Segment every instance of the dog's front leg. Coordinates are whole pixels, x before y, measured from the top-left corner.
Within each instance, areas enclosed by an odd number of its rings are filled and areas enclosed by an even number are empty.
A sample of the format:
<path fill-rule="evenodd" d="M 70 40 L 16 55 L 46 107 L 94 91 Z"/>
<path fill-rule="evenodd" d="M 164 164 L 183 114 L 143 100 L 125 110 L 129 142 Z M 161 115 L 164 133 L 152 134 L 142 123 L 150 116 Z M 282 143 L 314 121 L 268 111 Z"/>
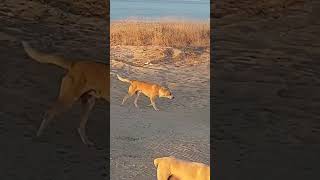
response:
<path fill-rule="evenodd" d="M 137 94 L 136 99 L 135 97 L 134 103 L 135 107 L 139 108 L 138 107 L 137 102 L 139 97 L 141 93 L 141 91 L 138 91 Z"/>
<path fill-rule="evenodd" d="M 156 97 L 152 97 L 151 99 L 150 97 L 151 105 L 153 106 L 154 110 L 159 111 L 159 110 L 156 106 L 155 101 Z"/>

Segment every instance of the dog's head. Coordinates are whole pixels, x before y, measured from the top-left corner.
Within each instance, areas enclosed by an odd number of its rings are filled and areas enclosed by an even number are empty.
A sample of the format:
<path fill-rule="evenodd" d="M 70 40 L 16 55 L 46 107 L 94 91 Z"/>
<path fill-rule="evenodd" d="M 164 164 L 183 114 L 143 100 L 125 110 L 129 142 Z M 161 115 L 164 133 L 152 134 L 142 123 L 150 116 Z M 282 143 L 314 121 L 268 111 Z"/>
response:
<path fill-rule="evenodd" d="M 170 99 L 174 99 L 174 97 L 170 90 L 168 88 L 162 87 L 159 89 L 159 97 L 162 97 Z"/>

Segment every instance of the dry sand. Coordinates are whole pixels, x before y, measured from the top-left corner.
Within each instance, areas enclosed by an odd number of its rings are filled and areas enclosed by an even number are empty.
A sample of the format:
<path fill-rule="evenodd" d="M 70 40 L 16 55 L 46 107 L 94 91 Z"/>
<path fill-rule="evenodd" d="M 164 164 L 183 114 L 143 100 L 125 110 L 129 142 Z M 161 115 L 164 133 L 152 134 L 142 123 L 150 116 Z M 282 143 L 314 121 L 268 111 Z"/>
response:
<path fill-rule="evenodd" d="M 120 46 L 111 48 L 111 67 L 112 71 L 111 80 L 111 167 L 111 179 L 129 179 L 142 180 L 155 179 L 156 170 L 153 164 L 153 159 L 159 157 L 172 155 L 178 158 L 210 164 L 209 152 L 210 116 L 209 93 L 210 89 L 209 58 L 209 52 L 205 52 L 197 59 L 200 63 L 192 66 L 186 63 L 175 63 L 166 57 L 159 55 L 164 51 L 170 47 L 147 47 Z M 125 105 L 121 105 L 122 99 L 127 92 L 129 84 L 119 81 L 114 74 L 117 73 L 125 77 L 133 78 L 146 81 L 159 83 L 170 87 L 175 96 L 175 100 L 163 99 L 157 99 L 157 105 L 160 110 L 159 112 L 154 111 L 152 107 L 146 107 L 151 102 L 142 94 L 138 101 L 139 109 L 135 108 L 133 104 L 133 97 L 126 102 Z M 151 64 L 144 65 L 144 63 L 152 61 Z M 158 54 L 155 59 L 154 54 Z"/>
<path fill-rule="evenodd" d="M 104 61 L 106 57 L 105 40 L 105 29 L 107 25 L 104 19 L 93 17 L 86 17 L 65 12 L 59 8 L 46 5 L 37 1 L 10 0 L 1 2 L 0 11 L 0 53 L 1 59 L 0 74 L 0 97 L 1 101 L 0 110 L 0 179 L 7 180 L 13 179 L 22 180 L 52 180 L 87 179 L 104 179 L 107 174 L 105 169 L 107 153 L 106 115 L 108 107 L 107 103 L 99 102 L 91 114 L 88 123 L 88 135 L 98 146 L 90 148 L 82 144 L 76 129 L 79 124 L 79 105 L 75 105 L 74 109 L 57 119 L 44 133 L 39 139 L 34 136 L 41 122 L 41 118 L 44 112 L 55 99 L 58 94 L 60 81 L 65 71 L 57 67 L 50 65 L 36 63 L 27 56 L 21 45 L 20 40 L 27 40 L 36 48 L 45 51 L 64 55 L 68 57 L 87 58 Z"/>

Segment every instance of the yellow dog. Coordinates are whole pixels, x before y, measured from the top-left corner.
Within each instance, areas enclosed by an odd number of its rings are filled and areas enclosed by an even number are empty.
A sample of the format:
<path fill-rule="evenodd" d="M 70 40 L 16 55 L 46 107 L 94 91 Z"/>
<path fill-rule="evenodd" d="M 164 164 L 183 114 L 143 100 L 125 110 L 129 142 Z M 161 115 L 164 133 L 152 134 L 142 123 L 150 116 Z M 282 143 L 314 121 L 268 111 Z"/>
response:
<path fill-rule="evenodd" d="M 207 165 L 201 163 L 186 161 L 175 158 L 171 156 L 169 157 L 156 158 L 154 161 L 154 164 L 157 169 L 157 179 L 160 180 L 176 179 L 183 180 L 210 180 L 210 167 Z"/>
<path fill-rule="evenodd" d="M 123 99 L 122 104 L 124 104 L 127 99 L 135 94 L 137 94 L 137 95 L 134 101 L 135 106 L 138 107 L 137 103 L 140 93 L 142 93 L 148 97 L 149 97 L 151 104 L 156 111 L 160 111 L 159 110 L 156 106 L 155 101 L 157 97 L 162 97 L 170 99 L 174 99 L 174 97 L 168 88 L 166 88 L 154 83 L 145 82 L 136 80 L 131 80 L 124 78 L 123 78 L 118 75 L 117 76 L 117 77 L 120 81 L 130 83 L 129 90 L 128 88 L 128 93 Z"/>
<path fill-rule="evenodd" d="M 81 116 L 80 128 L 78 128 L 78 132 L 80 136 L 83 143 L 89 145 L 94 144 L 87 138 L 86 134 L 85 129 L 89 114 L 93 107 L 97 98 L 101 98 L 109 102 L 111 101 L 109 96 L 110 92 L 110 83 L 109 65 L 101 63 L 92 61 L 80 61 L 74 62 L 65 59 L 59 56 L 52 55 L 40 52 L 32 48 L 28 43 L 23 41 L 22 43 L 25 50 L 30 57 L 38 62 L 43 63 L 53 64 L 65 69 L 68 71 L 63 78 L 61 83 L 59 96 L 57 100 L 50 109 L 46 112 L 36 136 L 40 136 L 45 128 L 52 119 L 63 112 L 72 107 L 75 102 L 80 99 L 82 103 L 83 110 Z"/>

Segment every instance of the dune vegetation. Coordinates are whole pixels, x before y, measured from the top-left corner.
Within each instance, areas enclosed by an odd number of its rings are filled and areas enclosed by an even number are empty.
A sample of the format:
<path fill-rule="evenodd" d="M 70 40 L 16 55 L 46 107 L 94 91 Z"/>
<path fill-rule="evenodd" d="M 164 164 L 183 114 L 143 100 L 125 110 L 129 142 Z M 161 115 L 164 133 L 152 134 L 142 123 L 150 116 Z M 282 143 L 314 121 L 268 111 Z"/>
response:
<path fill-rule="evenodd" d="M 210 47 L 210 28 L 209 21 L 164 21 L 146 21 L 124 20 L 121 21 L 116 21 L 111 23 L 110 36 L 111 46 L 120 45 L 143 46 L 151 45 L 158 46 L 168 46 L 177 48 L 186 47 Z"/>

